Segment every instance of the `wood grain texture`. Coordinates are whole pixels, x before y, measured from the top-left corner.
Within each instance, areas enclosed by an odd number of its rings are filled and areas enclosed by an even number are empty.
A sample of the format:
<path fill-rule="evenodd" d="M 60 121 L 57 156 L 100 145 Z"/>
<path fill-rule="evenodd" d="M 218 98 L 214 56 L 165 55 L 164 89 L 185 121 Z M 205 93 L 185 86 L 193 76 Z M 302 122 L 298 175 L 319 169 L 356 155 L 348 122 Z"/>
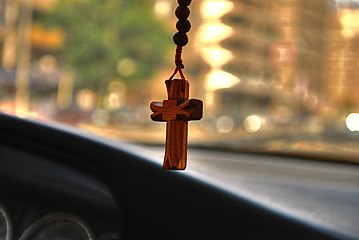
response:
<path fill-rule="evenodd" d="M 193 120 L 198 120 L 202 118 L 203 110 L 203 104 L 201 100 L 195 99 L 189 99 L 189 85 L 188 81 L 182 81 L 181 79 L 165 80 L 168 96 L 168 100 L 164 100 L 163 102 L 151 102 L 150 107 L 153 112 L 151 115 L 151 119 L 155 121 L 166 121 L 166 140 L 165 155 L 163 165 L 163 169 L 168 170 L 184 170 L 187 165 L 187 150 L 188 128 L 188 121 Z M 185 83 L 185 87 L 181 85 Z"/>
<path fill-rule="evenodd" d="M 188 121 L 176 120 L 174 121 L 167 121 L 166 126 L 166 140 L 165 153 L 163 165 L 163 169 L 168 170 L 184 170 L 187 165 L 187 157 Z"/>
<path fill-rule="evenodd" d="M 184 170 L 187 165 L 187 155 L 188 123 L 187 121 L 179 120 L 175 120 L 171 121 L 167 121 L 166 126 L 166 140 L 165 153 L 163 165 L 163 169 L 170 170 Z M 173 100 L 177 101 L 181 103 L 189 99 L 189 85 L 188 81 L 183 81 L 180 79 L 174 79 L 172 80 L 166 80 L 165 82 L 167 90 L 169 100 Z M 183 83 L 186 85 L 183 88 Z"/>

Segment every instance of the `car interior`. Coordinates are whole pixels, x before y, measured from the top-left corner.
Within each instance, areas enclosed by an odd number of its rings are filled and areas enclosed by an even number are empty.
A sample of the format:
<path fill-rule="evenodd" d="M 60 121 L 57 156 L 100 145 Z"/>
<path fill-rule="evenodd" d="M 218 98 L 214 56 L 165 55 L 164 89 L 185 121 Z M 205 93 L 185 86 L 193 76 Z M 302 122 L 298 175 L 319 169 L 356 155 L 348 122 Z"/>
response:
<path fill-rule="evenodd" d="M 359 167 L 358 163 L 359 117 L 357 69 L 359 49 L 359 0 L 278 1 L 246 0 L 154 0 L 108 1 L 0 0 L 0 240 L 60 240 L 221 239 L 258 240 L 359 240 Z"/>
<path fill-rule="evenodd" d="M 126 145 L 106 143 L 69 129 L 63 129 L 7 115 L 1 114 L 0 129 L 1 149 L 0 168 L 1 186 L 0 201 L 2 205 L 3 216 L 2 223 L 13 238 L 7 237 L 2 239 L 141 239 L 145 238 L 168 239 L 341 239 L 350 239 L 340 233 L 321 228 L 309 222 L 305 222 L 234 194 L 193 176 L 184 175 L 175 171 L 163 171 L 160 164 L 153 161 L 149 155 L 127 148 Z M 52 238 L 52 236 L 62 236 L 63 238 Z"/>

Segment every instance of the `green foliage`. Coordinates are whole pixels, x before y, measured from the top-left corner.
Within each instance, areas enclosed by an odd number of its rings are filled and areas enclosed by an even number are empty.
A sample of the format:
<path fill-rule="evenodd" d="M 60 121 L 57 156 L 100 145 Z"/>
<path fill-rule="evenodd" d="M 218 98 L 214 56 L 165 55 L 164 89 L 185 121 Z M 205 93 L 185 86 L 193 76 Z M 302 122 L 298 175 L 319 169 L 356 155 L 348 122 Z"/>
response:
<path fill-rule="evenodd" d="M 65 34 L 65 43 L 58 53 L 60 60 L 71 67 L 76 72 L 76 86 L 80 87 L 103 88 L 113 79 L 121 79 L 129 86 L 137 84 L 141 81 L 149 79 L 154 72 L 162 67 L 168 56 L 168 48 L 171 43 L 171 36 L 162 22 L 153 15 L 153 2 L 149 0 L 59 0 L 51 11 L 42 19 L 45 25 L 53 27 L 57 26 L 62 28 Z"/>

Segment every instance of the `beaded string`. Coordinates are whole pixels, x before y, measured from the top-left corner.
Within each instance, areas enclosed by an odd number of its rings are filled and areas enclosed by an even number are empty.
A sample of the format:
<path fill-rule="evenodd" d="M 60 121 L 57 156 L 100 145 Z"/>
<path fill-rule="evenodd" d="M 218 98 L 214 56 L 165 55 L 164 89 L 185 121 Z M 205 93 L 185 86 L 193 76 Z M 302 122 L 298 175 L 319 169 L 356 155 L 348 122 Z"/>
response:
<path fill-rule="evenodd" d="M 175 58 L 175 67 L 176 65 L 174 72 L 168 80 L 172 80 L 174 76 L 175 76 L 177 72 L 179 73 L 183 82 L 182 85 L 182 91 L 184 91 L 185 87 L 185 77 L 183 72 L 184 66 L 182 58 L 182 52 L 183 46 L 185 46 L 188 42 L 188 37 L 186 33 L 191 29 L 191 24 L 189 20 L 186 18 L 188 18 L 190 14 L 190 10 L 188 7 L 191 3 L 192 0 L 177 0 L 179 6 L 176 8 L 175 13 L 176 17 L 179 19 L 176 24 L 176 29 L 179 31 L 173 35 L 173 42 L 177 45 L 176 49 Z"/>

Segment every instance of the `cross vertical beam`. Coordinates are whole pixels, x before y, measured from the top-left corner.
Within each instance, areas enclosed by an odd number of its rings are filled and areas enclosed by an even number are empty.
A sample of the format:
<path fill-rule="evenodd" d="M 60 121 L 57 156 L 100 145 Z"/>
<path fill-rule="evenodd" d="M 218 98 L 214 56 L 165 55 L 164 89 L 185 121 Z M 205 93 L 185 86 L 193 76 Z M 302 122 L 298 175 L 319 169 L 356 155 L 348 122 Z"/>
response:
<path fill-rule="evenodd" d="M 186 169 L 187 161 L 188 121 L 185 121 L 176 119 L 171 121 L 166 121 L 166 138 L 165 155 L 163 165 L 163 169 L 169 170 L 171 169 L 182 170 Z M 166 80 L 165 82 L 167 90 L 169 100 L 175 100 L 179 101 L 178 104 L 182 103 L 189 98 L 189 85 L 188 81 L 183 81 L 179 79 L 172 80 Z M 183 82 L 185 85 L 183 88 Z"/>

